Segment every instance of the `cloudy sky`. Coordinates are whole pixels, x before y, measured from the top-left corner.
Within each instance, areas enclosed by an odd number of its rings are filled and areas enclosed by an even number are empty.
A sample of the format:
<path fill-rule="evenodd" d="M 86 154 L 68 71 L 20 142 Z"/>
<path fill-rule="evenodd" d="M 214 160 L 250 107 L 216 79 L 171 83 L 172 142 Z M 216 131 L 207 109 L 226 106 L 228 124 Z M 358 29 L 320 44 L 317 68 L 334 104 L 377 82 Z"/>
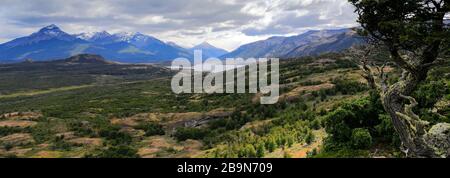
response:
<path fill-rule="evenodd" d="M 350 4 L 345 0 L 162 0 L 44 0 L 0 0 L 0 43 L 35 32 L 40 28 L 50 24 L 56 24 L 68 33 L 92 32 L 105 30 L 111 33 L 120 32 L 139 32 L 154 36 L 164 41 L 172 41 L 187 47 L 206 41 L 214 45 L 228 50 L 232 50 L 243 44 L 277 35 L 285 36 L 298 34 L 310 29 L 320 29 L 339 28 L 356 26 L 355 21 L 356 17 Z"/>

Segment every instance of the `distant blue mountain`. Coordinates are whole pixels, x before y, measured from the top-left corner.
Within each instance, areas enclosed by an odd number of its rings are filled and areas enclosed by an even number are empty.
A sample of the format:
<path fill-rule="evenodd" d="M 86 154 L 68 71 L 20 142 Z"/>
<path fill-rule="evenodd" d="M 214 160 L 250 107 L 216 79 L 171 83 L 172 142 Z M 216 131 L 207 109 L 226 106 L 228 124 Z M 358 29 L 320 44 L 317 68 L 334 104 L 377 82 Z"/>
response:
<path fill-rule="evenodd" d="M 254 58 L 269 57 L 288 58 L 315 55 L 330 52 L 338 52 L 347 49 L 356 44 L 363 43 L 363 39 L 356 34 L 352 29 L 338 29 L 336 30 L 312 30 L 296 36 L 284 37 L 277 36 L 268 38 L 268 39 L 255 42 L 244 45 L 229 53 L 221 56 L 222 59 L 229 58 L 235 58 L 239 57 L 244 58 Z"/>
<path fill-rule="evenodd" d="M 74 55 L 87 53 L 101 55 L 109 60 L 128 63 L 138 63 L 159 62 L 168 61 L 179 57 L 192 58 L 192 53 L 188 50 L 177 48 L 169 44 L 167 44 L 153 37 L 138 33 L 126 33 L 110 34 L 106 31 L 93 33 L 86 33 L 71 35 L 63 31 L 55 25 L 50 25 L 29 36 L 16 39 L 0 45 L 0 61 L 22 61 L 26 59 L 31 59 L 37 61 L 42 61 L 66 58 Z"/>
<path fill-rule="evenodd" d="M 316 55 L 329 52 L 339 52 L 364 41 L 351 29 L 328 30 L 313 30 L 296 36 L 286 37 L 273 37 L 244 45 L 229 53 L 225 50 L 213 46 L 206 42 L 189 49 L 186 49 L 172 42 L 166 43 L 154 37 L 138 33 L 123 33 L 111 34 L 105 31 L 90 33 L 84 33 L 72 35 L 65 32 L 55 25 L 50 25 L 28 36 L 13 40 L 0 45 L 0 63 L 9 62 L 19 62 L 27 59 L 31 59 L 35 61 L 43 61 L 67 58 L 79 54 L 95 54 L 100 55 L 111 61 L 127 63 L 139 63 L 166 62 L 176 58 L 182 57 L 192 59 L 194 50 L 202 50 L 204 59 L 211 57 L 217 57 L 221 59 L 230 58 L 271 57 L 288 58 L 312 55 Z"/>
<path fill-rule="evenodd" d="M 228 53 L 229 52 L 223 49 L 219 48 L 218 48 L 206 42 L 204 42 L 190 49 L 192 52 L 196 50 L 201 50 L 204 57 L 208 58 L 213 57 L 219 57 L 223 55 Z"/>

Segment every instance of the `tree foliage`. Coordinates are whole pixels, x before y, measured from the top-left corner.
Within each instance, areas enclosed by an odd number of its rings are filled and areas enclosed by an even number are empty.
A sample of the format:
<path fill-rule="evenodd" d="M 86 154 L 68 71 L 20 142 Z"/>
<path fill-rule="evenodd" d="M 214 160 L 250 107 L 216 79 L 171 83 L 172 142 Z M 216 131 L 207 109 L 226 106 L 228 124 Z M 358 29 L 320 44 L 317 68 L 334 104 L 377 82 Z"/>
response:
<path fill-rule="evenodd" d="M 403 144 L 404 151 L 408 156 L 415 157 L 446 157 L 450 156 L 449 147 L 450 143 L 439 143 L 449 141 L 444 138 L 450 136 L 446 134 L 450 129 L 450 124 L 442 123 L 438 123 L 431 128 L 432 132 L 428 132 L 429 122 L 422 120 L 419 115 L 415 114 L 412 110 L 419 104 L 411 95 L 426 78 L 430 69 L 440 62 L 447 59 L 446 56 L 449 52 L 450 36 L 450 28 L 445 22 L 445 18 L 450 11 L 450 2 L 446 0 L 406 0 L 402 1 L 382 0 L 349 0 L 356 8 L 355 12 L 359 15 L 358 21 L 363 29 L 361 34 L 367 35 L 372 42 L 384 45 L 389 52 L 391 60 L 404 71 L 396 83 L 390 85 L 386 82 L 386 78 L 382 77 L 381 87 L 379 89 L 381 93 L 383 106 L 392 119 L 392 122 Z"/>

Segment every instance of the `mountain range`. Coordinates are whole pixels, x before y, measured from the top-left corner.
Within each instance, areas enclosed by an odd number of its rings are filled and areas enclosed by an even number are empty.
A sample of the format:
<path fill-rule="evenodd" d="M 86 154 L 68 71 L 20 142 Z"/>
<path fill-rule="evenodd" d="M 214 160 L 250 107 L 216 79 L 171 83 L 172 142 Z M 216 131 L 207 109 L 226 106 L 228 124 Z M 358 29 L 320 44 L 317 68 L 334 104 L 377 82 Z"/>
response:
<path fill-rule="evenodd" d="M 59 59 L 65 58 L 79 54 L 83 54 L 87 53 L 100 55 L 112 61 L 128 63 L 143 63 L 167 61 L 180 57 L 188 58 L 189 59 L 193 58 L 193 54 L 192 50 L 183 48 L 173 43 L 166 43 L 154 37 L 139 33 L 123 33 L 111 34 L 105 31 L 99 32 L 75 34 L 69 34 L 63 31 L 57 25 L 49 25 L 30 35 L 25 37 L 18 38 L 0 45 L 0 61 L 16 62 L 28 59 L 35 61 L 41 61 Z M 204 50 L 204 54 L 215 54 L 223 49 L 220 49 L 209 45 Z M 214 56 L 203 55 L 206 57 L 218 57 Z"/>
<path fill-rule="evenodd" d="M 35 61 L 42 61 L 67 58 L 79 54 L 95 54 L 100 55 L 109 60 L 117 62 L 130 63 L 147 63 L 166 62 L 176 58 L 182 57 L 192 59 L 194 50 L 202 50 L 204 59 L 211 57 L 217 57 L 223 59 L 227 58 L 272 57 L 287 58 L 311 55 L 316 55 L 329 52 L 338 52 L 348 48 L 355 44 L 362 43 L 363 40 L 359 37 L 350 29 L 328 30 L 313 30 L 296 36 L 286 37 L 277 36 L 244 45 L 231 52 L 216 47 L 206 42 L 200 44 L 191 48 L 184 48 L 172 42 L 164 42 L 154 37 L 140 33 L 131 33 L 127 32 L 111 34 L 106 31 L 75 34 L 69 34 L 63 31 L 57 25 L 49 25 L 30 35 L 25 37 L 18 38 L 0 45 L 0 62 L 19 62 L 28 59 Z"/>
<path fill-rule="evenodd" d="M 363 43 L 363 38 L 357 35 L 355 31 L 351 29 L 340 29 L 336 30 L 312 30 L 296 36 L 286 37 L 277 36 L 244 45 L 231 52 L 220 57 L 221 59 L 230 58 L 248 58 L 252 57 L 256 58 L 267 57 L 289 58 L 305 56 L 318 55 L 322 53 L 337 52 L 347 49 L 354 45 Z"/>
<path fill-rule="evenodd" d="M 223 49 L 218 48 L 206 42 L 204 42 L 190 49 L 192 52 L 196 50 L 201 50 L 203 54 L 203 56 L 208 57 L 219 57 L 228 53 L 229 52 Z"/>

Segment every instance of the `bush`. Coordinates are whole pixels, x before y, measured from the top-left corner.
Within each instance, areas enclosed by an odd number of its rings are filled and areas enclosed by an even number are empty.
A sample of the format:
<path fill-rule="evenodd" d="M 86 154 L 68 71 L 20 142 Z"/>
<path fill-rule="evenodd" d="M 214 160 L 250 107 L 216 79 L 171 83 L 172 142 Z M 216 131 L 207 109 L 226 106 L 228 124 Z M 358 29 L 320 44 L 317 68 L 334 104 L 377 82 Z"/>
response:
<path fill-rule="evenodd" d="M 5 136 L 16 133 L 26 133 L 31 132 L 31 129 L 29 127 L 25 128 L 15 127 L 0 127 L 0 137 Z"/>
<path fill-rule="evenodd" d="M 248 144 L 246 145 L 241 148 L 240 149 L 238 155 L 238 157 L 243 158 L 256 158 L 257 156 L 257 152 L 254 147 L 253 145 Z"/>
<path fill-rule="evenodd" d="M 386 142 L 390 142 L 392 143 L 395 139 L 396 135 L 397 136 L 394 128 L 392 124 L 392 121 L 389 115 L 383 114 L 378 117 L 382 120 L 380 124 L 376 126 L 375 125 L 376 135 L 373 136 L 376 136 Z"/>
<path fill-rule="evenodd" d="M 208 133 L 208 131 L 204 129 L 194 128 L 189 128 L 179 127 L 181 128 L 177 128 L 176 131 L 173 136 L 179 141 L 184 141 L 188 139 L 192 139 L 199 140 L 204 138 Z"/>
<path fill-rule="evenodd" d="M 277 145 L 274 139 L 272 138 L 268 138 L 265 143 L 265 148 L 270 152 L 272 152 L 276 149 Z"/>
<path fill-rule="evenodd" d="M 351 138 L 352 147 L 355 149 L 365 149 L 369 148 L 372 144 L 372 137 L 370 133 L 367 129 L 359 128 L 353 130 Z"/>
<path fill-rule="evenodd" d="M 315 130 L 319 130 L 321 128 L 320 121 L 317 119 L 316 119 L 311 122 L 310 123 L 310 128 Z"/>
<path fill-rule="evenodd" d="M 264 144 L 261 143 L 257 145 L 256 152 L 256 156 L 259 158 L 261 158 L 265 156 L 265 149 Z"/>
<path fill-rule="evenodd" d="M 344 104 L 338 108 L 324 116 L 325 129 L 329 135 L 324 142 L 324 152 L 338 152 L 343 149 L 368 149 L 374 142 L 387 144 L 396 147 L 398 142 L 398 138 L 392 125 L 390 117 L 385 113 L 381 104 L 380 98 L 378 94 L 374 92 L 371 92 L 369 97 L 352 101 Z"/>
<path fill-rule="evenodd" d="M 312 158 L 314 156 L 318 154 L 317 148 L 315 148 L 312 150 L 307 152 L 307 158 Z"/>
<path fill-rule="evenodd" d="M 363 99 L 359 99 L 348 103 L 343 104 L 342 106 L 330 113 L 325 116 L 325 127 L 327 132 L 331 134 L 331 138 L 339 142 L 349 142 L 352 134 L 352 130 L 358 128 L 373 128 L 378 125 L 382 123 L 382 121 L 379 117 L 380 114 L 384 112 L 378 95 L 371 94 L 371 96 Z"/>
<path fill-rule="evenodd" d="M 162 126 L 162 125 L 155 123 L 149 123 L 147 124 L 138 126 L 137 129 L 140 129 L 145 131 L 145 136 L 163 135 L 165 134 L 165 132 Z"/>
<path fill-rule="evenodd" d="M 129 146 L 123 145 L 119 145 L 121 146 L 113 146 L 108 148 L 98 155 L 97 155 L 93 157 L 106 158 L 137 158 L 140 156 L 137 154 L 137 150 Z"/>
<path fill-rule="evenodd" d="M 115 126 L 107 126 L 100 129 L 99 134 L 100 136 L 105 138 L 110 144 L 115 145 L 127 145 L 131 143 L 132 143 L 133 139 L 132 136 L 126 133 L 122 132 L 120 132 L 120 128 Z"/>
<path fill-rule="evenodd" d="M 331 138 L 334 140 L 341 142 L 347 142 L 349 139 L 351 135 L 351 128 L 347 125 L 346 121 L 351 119 L 355 117 L 353 113 L 347 110 L 340 108 L 327 115 L 326 118 L 326 129 L 327 133 L 331 134 Z"/>
<path fill-rule="evenodd" d="M 305 142 L 308 144 L 311 144 L 315 139 L 315 138 L 314 134 L 310 131 L 309 131 L 305 138 Z"/>
<path fill-rule="evenodd" d="M 350 94 L 354 94 L 360 92 L 365 91 L 368 89 L 367 85 L 361 83 L 356 81 L 340 79 L 333 79 L 332 83 L 335 84 L 335 90 L 345 95 Z"/>

